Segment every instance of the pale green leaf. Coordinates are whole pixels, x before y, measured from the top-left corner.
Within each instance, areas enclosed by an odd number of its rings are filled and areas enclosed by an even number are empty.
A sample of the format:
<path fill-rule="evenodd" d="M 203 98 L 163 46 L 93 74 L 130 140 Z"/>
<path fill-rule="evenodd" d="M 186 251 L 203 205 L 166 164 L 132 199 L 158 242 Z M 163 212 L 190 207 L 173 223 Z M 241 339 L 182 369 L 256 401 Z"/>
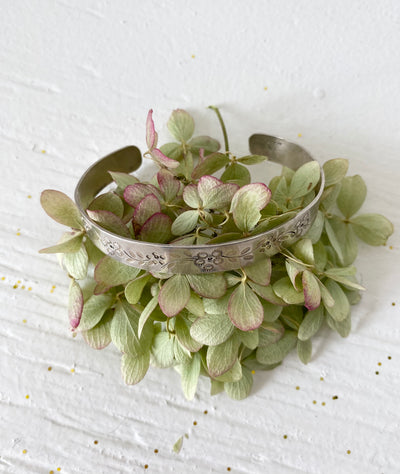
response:
<path fill-rule="evenodd" d="M 192 153 L 199 155 L 200 149 L 204 149 L 205 154 L 209 153 L 213 153 L 219 150 L 221 144 L 216 140 L 208 136 L 198 136 L 191 139 L 188 144 Z"/>
<path fill-rule="evenodd" d="M 298 340 L 297 345 L 297 353 L 299 358 L 304 364 L 308 364 L 308 362 L 310 362 L 312 354 L 312 344 L 311 339 L 308 339 L 304 341 L 302 340 Z"/>
<path fill-rule="evenodd" d="M 278 296 L 277 295 L 274 291 L 272 285 L 266 286 L 259 285 L 251 281 L 248 281 L 249 286 L 253 289 L 256 294 L 265 300 L 273 304 L 278 305 L 284 306 L 286 304 L 284 300 Z"/>
<path fill-rule="evenodd" d="M 356 271 L 355 267 L 347 267 L 343 268 L 330 268 L 323 273 L 328 277 L 352 289 L 361 290 L 365 290 L 365 288 L 358 284 L 354 276 Z"/>
<path fill-rule="evenodd" d="M 246 167 L 238 163 L 231 163 L 226 169 L 221 176 L 221 180 L 226 183 L 233 183 L 242 186 L 249 184 L 251 181 L 251 177 L 250 173 Z"/>
<path fill-rule="evenodd" d="M 321 297 L 321 298 L 326 308 L 327 306 L 332 307 L 335 303 L 335 302 L 332 295 L 331 294 L 325 286 L 319 279 L 318 282 L 320 287 Z"/>
<path fill-rule="evenodd" d="M 112 192 L 107 192 L 97 197 L 92 201 L 88 207 L 88 209 L 93 211 L 100 210 L 109 211 L 116 215 L 117 217 L 122 218 L 124 211 L 124 206 L 123 202 L 119 196 Z"/>
<path fill-rule="evenodd" d="M 205 175 L 212 175 L 216 172 L 223 168 L 223 167 L 229 163 L 229 158 L 226 154 L 218 153 L 214 153 L 209 155 L 195 167 L 191 175 L 192 179 L 198 179 Z"/>
<path fill-rule="evenodd" d="M 325 188 L 322 194 L 321 201 L 321 208 L 326 212 L 331 212 L 331 211 L 336 204 L 337 199 L 341 188 L 341 184 L 337 184 Z"/>
<path fill-rule="evenodd" d="M 333 218 L 325 221 L 326 228 L 328 237 L 339 258 L 340 263 L 345 266 L 352 264 L 357 256 L 358 252 L 358 247 L 352 224 L 343 222 L 339 217 L 334 216 Z"/>
<path fill-rule="evenodd" d="M 292 244 L 291 249 L 294 255 L 303 262 L 307 264 L 313 265 L 315 260 L 314 259 L 314 255 L 312 241 L 307 238 L 303 238 L 298 241 L 293 245 Z"/>
<path fill-rule="evenodd" d="M 363 214 L 352 219 L 351 223 L 356 234 L 359 238 L 368 244 L 374 246 L 385 245 L 389 236 L 391 236 L 394 230 L 393 225 L 387 218 L 379 214 Z"/>
<path fill-rule="evenodd" d="M 324 227 L 324 216 L 322 212 L 318 211 L 317 215 L 311 227 L 308 231 L 304 237 L 307 239 L 310 239 L 313 244 L 316 244 L 319 240 Z"/>
<path fill-rule="evenodd" d="M 207 355 L 206 357 L 208 370 L 211 377 L 216 378 L 223 374 L 232 368 L 238 357 L 238 352 L 240 341 L 235 332 L 228 340 L 216 346 L 209 346 L 207 350 Z"/>
<path fill-rule="evenodd" d="M 208 274 L 190 274 L 186 275 L 188 281 L 191 287 L 195 293 L 205 298 L 220 298 L 226 293 L 227 285 L 225 278 L 223 273 L 212 273 Z"/>
<path fill-rule="evenodd" d="M 109 173 L 114 181 L 121 190 L 125 190 L 126 186 L 135 184 L 139 182 L 139 180 L 135 177 L 129 174 L 122 172 L 111 171 L 107 172 Z"/>
<path fill-rule="evenodd" d="M 302 279 L 303 291 L 305 303 L 304 302 L 305 307 L 309 310 L 314 310 L 319 307 L 321 300 L 321 294 L 318 279 L 311 271 L 305 270 L 302 275 Z"/>
<path fill-rule="evenodd" d="M 286 330 L 282 338 L 275 343 L 264 346 L 259 347 L 256 353 L 257 361 L 263 364 L 275 364 L 281 362 L 292 349 L 296 346 L 297 342 L 297 334 L 293 331 Z"/>
<path fill-rule="evenodd" d="M 268 158 L 267 156 L 259 155 L 247 155 L 237 159 L 237 161 L 243 164 L 247 165 L 251 165 L 261 163 L 269 159 Z"/>
<path fill-rule="evenodd" d="M 199 317 L 203 317 L 205 314 L 203 299 L 201 298 L 197 295 L 193 293 L 191 293 L 190 298 L 187 304 L 186 305 L 186 309 L 193 315 Z"/>
<path fill-rule="evenodd" d="M 171 367 L 174 363 L 174 340 L 172 336 L 167 332 L 159 332 L 154 336 L 151 351 L 153 357 L 152 361 L 154 365 L 160 368 L 164 368 Z"/>
<path fill-rule="evenodd" d="M 168 157 L 175 160 L 179 160 L 182 158 L 183 154 L 183 148 L 181 144 L 177 143 L 166 143 L 160 147 L 161 152 Z"/>
<path fill-rule="evenodd" d="M 248 331 L 243 331 L 237 330 L 236 334 L 239 338 L 241 343 L 242 343 L 248 348 L 252 350 L 256 349 L 259 344 L 259 333 L 257 328 L 256 330 Z"/>
<path fill-rule="evenodd" d="M 87 238 L 84 243 L 88 256 L 89 260 L 93 265 L 97 265 L 97 263 L 106 255 L 88 238 Z"/>
<path fill-rule="evenodd" d="M 161 213 L 156 213 L 149 218 L 144 224 L 140 231 L 140 236 L 141 240 L 148 242 L 163 243 L 167 243 L 171 239 L 172 235 L 171 231 L 172 221 L 170 217 L 165 214 Z"/>
<path fill-rule="evenodd" d="M 210 395 L 213 396 L 218 394 L 224 391 L 224 384 L 225 383 L 214 380 L 211 379 Z"/>
<path fill-rule="evenodd" d="M 173 234 L 178 236 L 186 234 L 192 231 L 196 226 L 199 218 L 199 214 L 197 210 L 189 210 L 180 214 L 174 221 L 172 225 L 171 230 Z"/>
<path fill-rule="evenodd" d="M 303 196 L 307 194 L 312 190 L 313 190 L 318 183 L 320 178 L 320 168 L 319 164 L 315 161 L 311 161 L 306 163 L 299 168 L 294 174 L 289 187 L 289 194 L 292 200 Z"/>
<path fill-rule="evenodd" d="M 277 320 L 282 311 L 282 306 L 270 303 L 271 302 L 266 301 L 262 301 L 262 304 L 264 312 L 264 322 L 273 322 Z"/>
<path fill-rule="evenodd" d="M 347 337 L 349 334 L 351 330 L 351 317 L 350 312 L 347 317 L 345 319 L 341 321 L 337 321 L 331 317 L 332 316 L 327 315 L 327 321 L 328 325 L 331 329 L 335 331 L 342 337 Z"/>
<path fill-rule="evenodd" d="M 215 379 L 216 380 L 220 382 L 226 382 L 224 383 L 234 382 L 240 380 L 242 377 L 242 366 L 239 360 L 236 360 L 234 364 L 231 369 L 226 372 Z"/>
<path fill-rule="evenodd" d="M 290 277 L 284 277 L 275 282 L 273 286 L 273 290 L 279 298 L 280 298 L 285 302 L 289 304 L 304 304 L 304 297 L 303 292 L 296 290 L 293 286 L 289 278 Z"/>
<path fill-rule="evenodd" d="M 332 296 L 335 302 L 333 306 L 325 306 L 328 313 L 335 321 L 340 322 L 347 318 L 350 312 L 350 305 L 346 296 L 341 287 L 334 281 L 328 278 L 325 282 L 325 286 Z"/>
<path fill-rule="evenodd" d="M 172 136 L 177 140 L 181 142 L 185 142 L 189 141 L 193 134 L 194 130 L 194 122 L 192 117 L 185 111 L 181 109 L 175 109 L 172 113 L 167 123 L 167 126 Z"/>
<path fill-rule="evenodd" d="M 244 271 L 249 279 L 256 283 L 260 285 L 265 286 L 269 285 L 271 274 L 272 268 L 271 263 L 271 259 L 268 257 L 262 257 L 256 262 L 251 264 L 244 267 Z"/>
<path fill-rule="evenodd" d="M 301 324 L 300 325 L 298 333 L 298 337 L 301 341 L 305 341 L 309 339 L 317 333 L 321 327 L 325 319 L 324 314 L 324 310 L 321 304 L 317 309 L 307 312 Z"/>
<path fill-rule="evenodd" d="M 87 274 L 89 258 L 85 248 L 82 244 L 80 248 L 76 253 L 67 253 L 63 254 L 62 259 L 62 263 L 66 270 L 69 275 L 75 279 L 80 280 L 86 278 Z"/>
<path fill-rule="evenodd" d="M 176 337 L 182 346 L 186 348 L 190 352 L 197 352 L 202 348 L 202 344 L 193 339 L 190 334 L 190 330 L 188 324 L 183 318 L 178 316 L 175 321 L 175 325 L 174 329 L 176 334 Z"/>
<path fill-rule="evenodd" d="M 199 353 L 195 353 L 192 358 L 190 362 L 181 366 L 181 381 L 182 389 L 186 398 L 189 400 L 193 399 L 197 388 L 198 380 L 200 373 L 201 363 L 201 359 Z"/>
<path fill-rule="evenodd" d="M 148 274 L 145 274 L 131 281 L 126 285 L 125 290 L 125 296 L 128 302 L 133 305 L 138 303 L 141 297 L 144 288 L 152 276 Z"/>
<path fill-rule="evenodd" d="M 258 328 L 262 323 L 264 316 L 263 308 L 257 296 L 247 284 L 243 282 L 236 288 L 229 299 L 228 312 L 229 317 L 234 325 L 244 332 Z"/>
<path fill-rule="evenodd" d="M 82 314 L 84 303 L 83 294 L 81 289 L 78 283 L 72 278 L 69 290 L 68 311 L 69 320 L 71 328 L 73 329 L 77 328 L 80 322 Z"/>
<path fill-rule="evenodd" d="M 129 266 L 106 255 L 104 258 L 100 260 L 95 268 L 94 274 L 94 278 L 99 285 L 96 292 L 97 294 L 105 291 L 110 288 L 126 283 L 136 278 L 140 271 L 140 269 Z"/>
<path fill-rule="evenodd" d="M 263 322 L 261 326 L 258 330 L 259 334 L 259 347 L 269 346 L 267 345 L 273 344 L 280 340 L 283 336 L 285 332 L 285 329 L 280 321 L 273 322 Z"/>
<path fill-rule="evenodd" d="M 259 183 L 253 183 L 242 187 L 235 194 L 232 199 L 230 212 L 232 212 L 233 218 L 236 225 L 242 232 L 248 232 L 252 230 L 258 222 L 261 216 L 260 210 L 264 208 L 267 205 L 271 198 L 271 192 L 265 184 Z"/>
<path fill-rule="evenodd" d="M 217 345 L 222 343 L 230 337 L 234 331 L 234 327 L 227 314 L 212 314 L 198 319 L 193 323 L 190 329 L 190 334 L 192 338 L 201 343 L 207 345 Z"/>
<path fill-rule="evenodd" d="M 118 302 L 115 311 L 110 330 L 113 344 L 122 352 L 134 356 L 143 355 L 145 351 L 141 346 L 137 335 L 139 316 L 138 312 L 126 302 Z"/>
<path fill-rule="evenodd" d="M 88 345 L 93 348 L 97 350 L 103 349 L 109 345 L 111 341 L 111 335 L 110 331 L 112 319 L 114 314 L 114 310 L 106 310 L 106 311 L 100 322 L 96 324 L 93 328 L 85 331 L 82 331 L 82 335 Z"/>
<path fill-rule="evenodd" d="M 130 238 L 131 236 L 128 228 L 121 218 L 120 218 L 111 212 L 106 210 L 87 210 L 87 213 L 90 218 L 102 227 L 107 230 L 123 237 Z"/>
<path fill-rule="evenodd" d="M 145 352 L 147 353 L 137 355 L 123 354 L 121 361 L 121 367 L 123 379 L 126 384 L 131 385 L 139 383 L 144 377 L 149 367 L 150 359 L 150 352 Z"/>
<path fill-rule="evenodd" d="M 248 397 L 251 391 L 253 383 L 253 379 L 251 371 L 245 367 L 242 367 L 242 378 L 235 382 L 227 382 L 224 384 L 224 388 L 229 397 L 235 400 L 242 400 Z"/>
<path fill-rule="evenodd" d="M 341 188 L 337 200 L 337 204 L 340 210 L 346 218 L 350 218 L 353 215 L 359 210 L 363 203 L 365 199 L 367 192 L 367 188 L 365 183 L 363 179 L 358 175 L 343 178 L 341 184 Z"/>
<path fill-rule="evenodd" d="M 77 229 L 83 230 L 81 215 L 77 207 L 73 201 L 63 193 L 55 190 L 44 190 L 41 195 L 40 201 L 43 208 L 48 215 L 58 223 Z"/>
<path fill-rule="evenodd" d="M 93 328 L 99 323 L 103 316 L 106 310 L 112 305 L 113 301 L 113 296 L 109 294 L 105 294 L 101 295 L 92 295 L 84 304 L 83 310 L 79 325 L 77 329 L 80 331 L 85 331 Z"/>
<path fill-rule="evenodd" d="M 173 446 L 172 451 L 177 454 L 179 453 L 182 447 L 183 443 L 183 436 L 180 436 L 176 442 L 175 442 Z"/>
<path fill-rule="evenodd" d="M 345 176 L 347 172 L 349 164 L 347 159 L 336 158 L 338 159 L 333 159 L 329 160 L 323 164 L 323 168 L 325 176 L 325 187 L 327 187 L 339 183 Z"/>
<path fill-rule="evenodd" d="M 158 295 L 156 295 L 149 301 L 141 313 L 140 316 L 138 324 L 138 328 L 137 333 L 138 333 L 138 337 L 140 340 L 144 326 L 148 320 L 152 313 L 158 305 Z"/>
<path fill-rule="evenodd" d="M 177 274 L 167 280 L 162 287 L 159 293 L 158 298 L 159 304 L 161 309 L 166 316 L 171 317 L 176 315 L 185 307 L 189 300 L 190 296 L 190 289 L 189 284 L 185 275 Z"/>
<path fill-rule="evenodd" d="M 69 232 L 64 234 L 59 243 L 53 246 L 39 250 L 39 253 L 45 253 L 43 254 L 54 253 L 74 253 L 78 251 L 81 247 L 82 241 L 84 236 L 83 232 Z"/>

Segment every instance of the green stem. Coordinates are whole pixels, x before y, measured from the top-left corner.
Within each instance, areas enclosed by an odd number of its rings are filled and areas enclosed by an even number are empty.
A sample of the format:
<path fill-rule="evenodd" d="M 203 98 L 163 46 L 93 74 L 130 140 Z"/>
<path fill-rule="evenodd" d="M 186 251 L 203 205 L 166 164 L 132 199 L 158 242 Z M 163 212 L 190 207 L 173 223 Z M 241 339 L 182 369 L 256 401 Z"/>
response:
<path fill-rule="evenodd" d="M 226 154 L 229 154 L 229 145 L 227 133 L 223 119 L 218 108 L 214 106 L 209 106 L 208 108 L 212 109 L 216 114 L 220 123 L 222 129 L 224 140 L 225 146 L 225 150 Z"/>

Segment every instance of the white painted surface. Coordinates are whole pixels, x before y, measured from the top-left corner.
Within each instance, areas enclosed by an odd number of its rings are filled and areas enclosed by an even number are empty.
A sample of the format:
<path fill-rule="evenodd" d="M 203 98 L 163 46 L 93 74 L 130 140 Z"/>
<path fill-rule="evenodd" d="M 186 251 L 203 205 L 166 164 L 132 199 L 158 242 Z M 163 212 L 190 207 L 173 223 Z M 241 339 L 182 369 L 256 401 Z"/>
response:
<path fill-rule="evenodd" d="M 252 396 L 243 402 L 232 402 L 225 395 L 209 398 L 207 381 L 202 381 L 194 402 L 184 401 L 176 371 L 152 369 L 138 387 L 125 387 L 120 380 L 118 352 L 110 347 L 99 353 L 87 347 L 81 337 L 71 338 L 66 317 L 67 282 L 54 257 L 38 255 L 37 250 L 56 241 L 62 229 L 39 209 L 39 191 L 53 187 L 71 195 L 79 176 L 95 159 L 131 142 L 144 148 L 144 122 L 148 108 L 154 107 L 157 124 L 165 123 L 173 107 L 187 108 L 197 120 L 199 133 L 220 134 L 213 114 L 204 107 L 212 103 L 221 107 L 230 132 L 232 150 L 246 152 L 247 136 L 259 130 L 300 142 L 321 161 L 338 156 L 351 159 L 351 174 L 362 173 L 370 189 L 365 210 L 383 212 L 400 228 L 399 148 L 400 6 L 395 0 L 375 1 L 206 1 L 19 0 L 3 0 L 0 21 L 0 88 L 1 211 L 0 284 L 1 305 L 0 316 L 0 471 L 8 473 L 47 473 L 60 467 L 62 473 L 223 473 L 231 466 L 231 473 L 398 473 L 400 469 L 398 393 L 400 389 L 400 312 L 399 283 L 400 243 L 397 231 L 386 248 L 362 248 L 358 264 L 367 293 L 353 313 L 354 330 L 346 341 L 325 330 L 316 340 L 313 361 L 305 367 L 292 355 L 273 373 L 257 374 Z M 179 455 L 171 453 L 172 444 L 184 433 L 189 434 Z"/>

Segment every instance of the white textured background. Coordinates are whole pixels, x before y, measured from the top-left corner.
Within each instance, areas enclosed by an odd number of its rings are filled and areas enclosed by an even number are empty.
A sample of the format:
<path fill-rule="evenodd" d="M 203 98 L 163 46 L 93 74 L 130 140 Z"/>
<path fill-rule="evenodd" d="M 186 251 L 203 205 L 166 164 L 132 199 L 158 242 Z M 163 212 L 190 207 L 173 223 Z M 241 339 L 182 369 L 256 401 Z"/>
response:
<path fill-rule="evenodd" d="M 7 473 L 133 473 L 224 473 L 229 466 L 232 473 L 400 473 L 399 397 L 400 393 L 400 300 L 399 296 L 400 152 L 400 6 L 396 0 L 371 1 L 339 0 L 240 1 L 0 0 L 0 140 L 1 186 L 0 265 L 0 471 Z M 386 248 L 361 247 L 358 263 L 362 282 L 369 289 L 353 313 L 353 332 L 347 340 L 325 330 L 315 340 L 313 362 L 304 367 L 293 354 L 272 373 L 256 373 L 252 396 L 243 402 L 232 402 L 224 394 L 210 399 L 208 383 L 203 379 L 194 402 L 184 401 L 176 371 L 151 369 L 143 382 L 133 388 L 122 385 L 119 370 L 119 353 L 110 347 L 100 353 L 89 348 L 80 337 L 71 338 L 66 315 L 68 281 L 53 256 L 37 255 L 38 249 L 55 243 L 63 229 L 47 217 L 39 206 L 40 190 L 53 187 L 71 195 L 80 175 L 93 161 L 118 148 L 133 143 L 144 149 L 144 124 L 148 108 L 153 107 L 158 129 L 175 107 L 187 108 L 198 122 L 197 132 L 220 136 L 215 117 L 206 105 L 220 105 L 230 132 L 231 149 L 246 153 L 248 135 L 259 130 L 299 142 L 321 161 L 341 156 L 351 159 L 350 174 L 362 174 L 370 189 L 364 210 L 385 213 L 397 227 Z M 180 454 L 171 453 L 172 444 L 187 432 Z"/>

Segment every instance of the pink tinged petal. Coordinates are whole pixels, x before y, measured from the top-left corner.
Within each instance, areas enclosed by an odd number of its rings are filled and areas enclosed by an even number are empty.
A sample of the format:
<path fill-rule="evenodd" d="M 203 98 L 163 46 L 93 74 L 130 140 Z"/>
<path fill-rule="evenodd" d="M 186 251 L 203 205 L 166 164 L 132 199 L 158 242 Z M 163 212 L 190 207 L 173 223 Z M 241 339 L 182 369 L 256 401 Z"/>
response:
<path fill-rule="evenodd" d="M 204 149 L 205 148 L 200 148 L 199 151 L 199 161 L 200 163 L 204 161 L 205 160 Z"/>
<path fill-rule="evenodd" d="M 140 236 L 141 240 L 149 242 L 160 243 L 167 243 L 172 237 L 171 229 L 172 221 L 170 217 L 162 213 L 156 213 L 149 218 L 144 224 L 140 232 Z"/>
<path fill-rule="evenodd" d="M 179 194 L 181 183 L 170 171 L 163 169 L 157 173 L 157 179 L 160 189 L 164 195 L 166 202 L 170 202 Z"/>
<path fill-rule="evenodd" d="M 263 257 L 254 263 L 244 267 L 244 271 L 249 279 L 256 283 L 260 285 L 265 286 L 269 285 L 271 276 L 272 268 L 271 259 Z"/>
<path fill-rule="evenodd" d="M 147 145 L 149 150 L 152 150 L 157 144 L 157 138 L 158 138 L 157 134 L 155 130 L 154 122 L 152 118 L 153 111 L 151 108 L 148 113 L 146 124 L 146 139 Z"/>
<path fill-rule="evenodd" d="M 43 208 L 50 217 L 59 223 L 76 229 L 83 229 L 80 213 L 74 202 L 67 196 L 63 193 L 55 190 L 46 190 L 41 193 L 40 201 Z"/>
<path fill-rule="evenodd" d="M 177 168 L 180 164 L 180 162 L 176 160 L 170 158 L 163 154 L 159 149 L 155 148 L 151 150 L 151 155 L 154 161 L 160 165 L 172 169 Z"/>
<path fill-rule="evenodd" d="M 265 184 L 261 183 L 253 183 L 244 186 L 239 189 L 233 197 L 231 206 L 231 210 L 233 210 L 237 202 L 243 194 L 251 193 L 252 198 L 252 202 L 256 206 L 258 210 L 262 210 L 269 202 L 271 198 L 271 191 Z"/>
<path fill-rule="evenodd" d="M 91 219 L 100 225 L 100 226 L 109 231 L 124 237 L 130 238 L 131 236 L 128 227 L 124 224 L 122 220 L 110 211 L 98 210 L 97 211 L 87 210 L 86 212 Z"/>
<path fill-rule="evenodd" d="M 320 306 L 321 298 L 321 293 L 317 278 L 309 271 L 307 270 L 303 272 L 302 278 L 303 290 L 306 308 L 310 310 L 314 310 Z"/>
<path fill-rule="evenodd" d="M 198 189 L 197 185 L 193 184 L 189 184 L 184 188 L 183 195 L 183 199 L 186 204 L 192 208 L 195 209 L 199 208 L 202 204 L 198 191 Z"/>
<path fill-rule="evenodd" d="M 134 224 L 141 226 L 154 214 L 161 212 L 161 206 L 160 202 L 157 197 L 153 194 L 148 194 L 139 202 L 135 209 L 133 218 Z"/>
<path fill-rule="evenodd" d="M 141 183 L 130 185 L 125 188 L 124 195 L 124 199 L 131 207 L 136 207 L 143 198 L 149 194 L 153 194 L 160 200 L 163 198 L 160 192 L 154 185 Z"/>
<path fill-rule="evenodd" d="M 222 209 L 229 208 L 232 199 L 235 194 L 239 188 L 239 186 L 235 184 L 222 184 L 210 190 L 205 201 L 203 199 L 203 204 L 205 208 L 216 209 Z"/>
<path fill-rule="evenodd" d="M 207 175 L 201 177 L 198 183 L 198 191 L 199 195 L 203 202 L 207 199 L 207 196 L 210 191 L 214 188 L 223 184 L 223 182 L 213 176 Z"/>
<path fill-rule="evenodd" d="M 70 324 L 72 329 L 76 329 L 80 322 L 83 310 L 84 301 L 82 291 L 78 283 L 72 279 L 69 291 L 68 313 Z"/>

